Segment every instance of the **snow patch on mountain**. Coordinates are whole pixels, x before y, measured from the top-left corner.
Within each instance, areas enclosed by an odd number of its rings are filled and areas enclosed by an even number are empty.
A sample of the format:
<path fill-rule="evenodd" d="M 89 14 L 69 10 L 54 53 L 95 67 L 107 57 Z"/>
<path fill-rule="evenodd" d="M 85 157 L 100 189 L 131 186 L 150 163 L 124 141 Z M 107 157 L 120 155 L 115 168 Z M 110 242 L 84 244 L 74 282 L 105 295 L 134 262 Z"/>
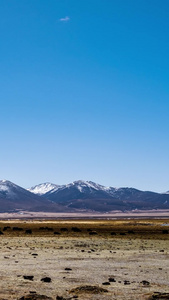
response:
<path fill-rule="evenodd" d="M 60 186 L 55 184 L 50 183 L 46 182 L 48 183 L 43 183 L 35 186 L 28 189 L 27 190 L 35 194 L 39 195 L 43 195 L 53 190 L 57 190 Z"/>
<path fill-rule="evenodd" d="M 10 198 L 15 198 L 17 195 L 17 191 L 21 189 L 20 187 L 11 182 L 7 180 L 1 180 L 0 183 L 0 195 L 3 196 L 4 196 L 9 199 Z"/>
<path fill-rule="evenodd" d="M 79 191 L 84 192 L 82 191 L 86 188 L 93 189 L 98 191 L 103 190 L 103 191 L 107 191 L 111 188 L 110 187 L 106 187 L 99 184 L 95 183 L 91 181 L 87 181 L 79 180 L 78 181 L 74 181 L 74 182 L 68 185 L 67 186 L 67 187 L 70 186 L 74 185 Z"/>

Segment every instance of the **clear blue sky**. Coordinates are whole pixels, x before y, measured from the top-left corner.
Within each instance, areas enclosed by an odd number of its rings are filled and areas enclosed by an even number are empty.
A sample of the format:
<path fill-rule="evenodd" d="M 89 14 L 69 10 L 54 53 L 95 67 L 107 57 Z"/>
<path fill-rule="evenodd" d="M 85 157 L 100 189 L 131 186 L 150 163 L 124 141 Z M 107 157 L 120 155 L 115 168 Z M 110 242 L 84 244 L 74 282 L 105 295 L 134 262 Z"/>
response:
<path fill-rule="evenodd" d="M 104 185 L 120 187 L 125 186 L 134 187 L 145 190 L 152 190 L 161 192 L 169 190 L 169 0 L 162 0 L 51 0 L 0 0 L 0 142 L 0 177 L 10 180 L 24 187 L 48 181 L 60 184 L 68 183 L 78 179 L 91 180 Z"/>

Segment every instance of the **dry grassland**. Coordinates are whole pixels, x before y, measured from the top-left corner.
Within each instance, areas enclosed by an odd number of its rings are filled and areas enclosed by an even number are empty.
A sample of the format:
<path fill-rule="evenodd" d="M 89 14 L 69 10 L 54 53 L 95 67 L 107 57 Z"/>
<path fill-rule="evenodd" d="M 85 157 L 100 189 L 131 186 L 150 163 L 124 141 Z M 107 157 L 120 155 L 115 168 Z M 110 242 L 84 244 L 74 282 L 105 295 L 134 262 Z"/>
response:
<path fill-rule="evenodd" d="M 126 299 L 124 300 L 165 299 L 169 299 L 164 293 L 169 293 L 169 220 L 165 219 L 137 220 L 115 220 L 109 221 L 99 220 L 43 221 L 23 221 L 16 220 L 14 221 L 0 221 L 0 299 L 6 300 L 15 299 L 53 299 L 64 300 L 73 299 L 86 300 L 90 299 L 95 300 Z"/>

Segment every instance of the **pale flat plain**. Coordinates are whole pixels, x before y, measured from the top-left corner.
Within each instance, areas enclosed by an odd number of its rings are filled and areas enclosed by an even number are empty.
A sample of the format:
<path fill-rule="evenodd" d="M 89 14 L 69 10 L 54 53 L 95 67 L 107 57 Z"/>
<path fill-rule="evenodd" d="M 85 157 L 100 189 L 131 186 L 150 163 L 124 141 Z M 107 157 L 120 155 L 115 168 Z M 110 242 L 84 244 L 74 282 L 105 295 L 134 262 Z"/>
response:
<path fill-rule="evenodd" d="M 140 300 L 149 298 L 154 292 L 169 293 L 169 233 L 169 220 L 165 219 L 151 220 L 100 220 L 42 221 L 30 220 L 32 221 L 1 221 L 0 226 L 1 230 L 0 241 L 0 299 L 8 300 L 13 299 L 19 299 L 31 292 L 31 295 L 40 294 L 56 299 L 57 296 L 61 299 L 74 299 L 77 297 L 81 300 L 95 299 L 99 300 L 120 299 L 132 300 L 136 299 Z M 85 289 L 72 291 L 74 288 L 91 285 L 106 289 L 109 292 L 101 292 L 91 293 Z M 40 280 L 48 276 L 52 281 L 46 282 Z M 33 276 L 32 280 L 28 279 L 23 276 Z"/>

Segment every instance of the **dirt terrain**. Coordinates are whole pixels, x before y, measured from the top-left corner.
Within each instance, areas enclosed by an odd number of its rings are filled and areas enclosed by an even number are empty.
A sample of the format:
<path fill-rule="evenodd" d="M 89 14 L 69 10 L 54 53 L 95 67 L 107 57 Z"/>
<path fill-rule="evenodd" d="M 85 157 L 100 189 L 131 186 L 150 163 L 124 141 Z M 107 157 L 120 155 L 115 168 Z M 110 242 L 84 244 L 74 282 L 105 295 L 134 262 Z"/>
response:
<path fill-rule="evenodd" d="M 37 221 L 33 220 L 26 221 L 22 220 L 0 221 L 0 300 L 17 299 L 51 299 L 65 300 L 72 299 L 89 300 L 87 299 L 98 300 L 123 299 L 127 300 L 158 299 L 169 299 L 169 264 L 169 219 L 125 220 L 71 220 L 47 221 L 41 220 Z"/>
<path fill-rule="evenodd" d="M 126 212 L 119 211 L 115 211 L 102 213 L 94 212 L 84 212 L 86 211 L 76 213 L 50 212 L 43 212 L 23 211 L 13 212 L 0 213 L 0 220 L 7 219 L 50 219 L 48 220 L 55 219 L 80 219 L 102 219 L 131 218 L 131 219 L 136 218 L 169 218 L 169 210 L 165 209 L 165 210 L 160 209 L 162 210 L 157 209 L 159 210 L 145 210 L 125 211 Z"/>

